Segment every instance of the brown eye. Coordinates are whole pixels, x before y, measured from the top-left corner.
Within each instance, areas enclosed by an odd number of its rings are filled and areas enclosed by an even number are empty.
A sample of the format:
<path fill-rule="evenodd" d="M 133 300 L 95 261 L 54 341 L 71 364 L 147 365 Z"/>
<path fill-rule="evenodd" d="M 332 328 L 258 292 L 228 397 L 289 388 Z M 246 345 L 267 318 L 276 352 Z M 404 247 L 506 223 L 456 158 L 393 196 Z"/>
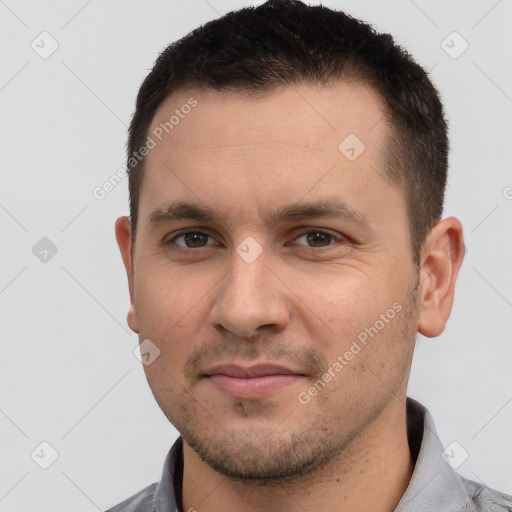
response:
<path fill-rule="evenodd" d="M 322 246 L 328 245 L 332 238 L 330 235 L 320 232 L 312 232 L 306 235 L 307 241 L 311 244 L 316 247 L 319 243 L 321 247 Z"/>
<path fill-rule="evenodd" d="M 305 243 L 298 243 L 298 245 L 306 245 L 313 248 L 320 248 L 327 247 L 332 244 L 333 241 L 336 241 L 334 235 L 331 234 L 322 230 L 311 230 L 304 233 L 297 238 L 296 241 L 303 239 L 305 240 Z"/>
<path fill-rule="evenodd" d="M 188 248 L 200 248 L 211 244 L 208 244 L 208 239 L 212 237 L 204 233 L 200 232 L 187 232 L 178 235 L 170 241 L 181 247 Z M 182 240 L 182 243 L 178 242 L 178 240 Z"/>

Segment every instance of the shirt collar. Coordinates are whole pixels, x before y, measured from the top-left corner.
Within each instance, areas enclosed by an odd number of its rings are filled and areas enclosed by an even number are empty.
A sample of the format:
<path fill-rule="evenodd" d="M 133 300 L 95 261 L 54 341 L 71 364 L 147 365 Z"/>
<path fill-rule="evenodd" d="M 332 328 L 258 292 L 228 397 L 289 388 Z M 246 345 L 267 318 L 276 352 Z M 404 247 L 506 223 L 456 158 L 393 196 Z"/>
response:
<path fill-rule="evenodd" d="M 462 478 L 441 456 L 443 447 L 439 438 L 431 415 L 425 407 L 413 399 L 407 397 L 407 415 L 408 435 L 411 452 L 414 453 L 415 445 L 420 439 L 419 452 L 410 482 L 395 511 L 400 512 L 445 512 L 462 509 L 469 497 Z"/>
<path fill-rule="evenodd" d="M 432 417 L 426 408 L 413 399 L 407 397 L 407 423 L 409 444 L 411 452 L 416 461 L 410 483 L 394 512 L 445 512 L 462 509 L 464 505 L 468 500 L 468 494 L 461 477 L 442 459 L 441 455 L 443 448 L 436 431 Z M 183 439 L 181 435 L 172 446 L 165 460 L 162 476 L 154 495 L 153 504 L 155 512 L 178 512 L 177 502 L 181 502 L 181 492 L 183 468 Z"/>

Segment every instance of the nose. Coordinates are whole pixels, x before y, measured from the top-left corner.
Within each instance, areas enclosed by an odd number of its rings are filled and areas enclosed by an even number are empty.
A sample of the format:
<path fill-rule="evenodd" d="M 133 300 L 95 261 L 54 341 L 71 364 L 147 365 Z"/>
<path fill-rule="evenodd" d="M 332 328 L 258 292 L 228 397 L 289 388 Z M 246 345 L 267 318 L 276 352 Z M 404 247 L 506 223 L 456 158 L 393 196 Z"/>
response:
<path fill-rule="evenodd" d="M 279 331 L 283 330 L 290 319 L 290 292 L 286 286 L 281 280 L 277 271 L 270 268 L 268 259 L 264 251 L 256 260 L 249 263 L 242 258 L 237 252 L 233 251 L 230 270 L 216 289 L 217 293 L 210 315 L 210 322 L 216 329 L 224 329 L 239 337 L 250 338 L 258 334 L 258 329 L 271 328 Z"/>

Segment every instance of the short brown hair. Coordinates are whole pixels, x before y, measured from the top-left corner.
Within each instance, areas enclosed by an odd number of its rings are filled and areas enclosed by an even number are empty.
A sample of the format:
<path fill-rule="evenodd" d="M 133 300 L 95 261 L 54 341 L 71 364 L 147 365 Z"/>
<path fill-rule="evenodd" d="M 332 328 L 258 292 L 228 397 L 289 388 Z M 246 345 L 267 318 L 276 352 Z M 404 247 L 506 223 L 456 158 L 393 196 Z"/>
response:
<path fill-rule="evenodd" d="M 395 43 L 391 35 L 377 32 L 369 25 L 344 13 L 321 6 L 309 6 L 297 0 L 270 0 L 260 6 L 245 8 L 231 12 L 200 27 L 167 47 L 158 57 L 153 68 L 141 85 L 137 98 L 135 111 L 129 128 L 128 153 L 130 212 L 133 240 L 136 234 L 139 193 L 144 173 L 145 159 L 135 160 L 132 154 L 145 145 L 152 120 L 160 104 L 179 87 L 192 86 L 222 91 L 264 92 L 280 86 L 302 83 L 326 83 L 334 79 L 356 80 L 371 85 L 384 101 L 387 122 L 391 128 L 383 155 L 384 177 L 403 190 L 408 210 L 413 258 L 418 266 L 423 244 L 428 233 L 441 218 L 447 177 L 449 144 L 443 108 L 438 92 L 425 71 L 405 49 Z"/>

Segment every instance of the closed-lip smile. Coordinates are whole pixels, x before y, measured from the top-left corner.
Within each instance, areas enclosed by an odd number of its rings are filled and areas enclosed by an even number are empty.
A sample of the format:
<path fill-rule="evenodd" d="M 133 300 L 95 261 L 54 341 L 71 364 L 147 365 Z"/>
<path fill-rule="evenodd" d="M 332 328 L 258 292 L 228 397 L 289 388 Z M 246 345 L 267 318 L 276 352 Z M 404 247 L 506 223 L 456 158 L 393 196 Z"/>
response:
<path fill-rule="evenodd" d="M 269 363 L 267 363 L 250 366 L 244 366 L 229 364 L 214 366 L 206 372 L 207 376 L 218 374 L 226 375 L 232 377 L 238 377 L 245 378 L 258 377 L 272 375 L 304 375 L 299 372 L 290 369 L 286 367 Z"/>
<path fill-rule="evenodd" d="M 262 363 L 250 366 L 242 366 L 234 364 L 217 365 L 210 368 L 204 375 L 222 394 L 241 399 L 259 399 L 267 397 L 276 393 L 280 390 L 305 377 L 305 375 L 299 372 L 283 366 L 270 363 Z"/>

